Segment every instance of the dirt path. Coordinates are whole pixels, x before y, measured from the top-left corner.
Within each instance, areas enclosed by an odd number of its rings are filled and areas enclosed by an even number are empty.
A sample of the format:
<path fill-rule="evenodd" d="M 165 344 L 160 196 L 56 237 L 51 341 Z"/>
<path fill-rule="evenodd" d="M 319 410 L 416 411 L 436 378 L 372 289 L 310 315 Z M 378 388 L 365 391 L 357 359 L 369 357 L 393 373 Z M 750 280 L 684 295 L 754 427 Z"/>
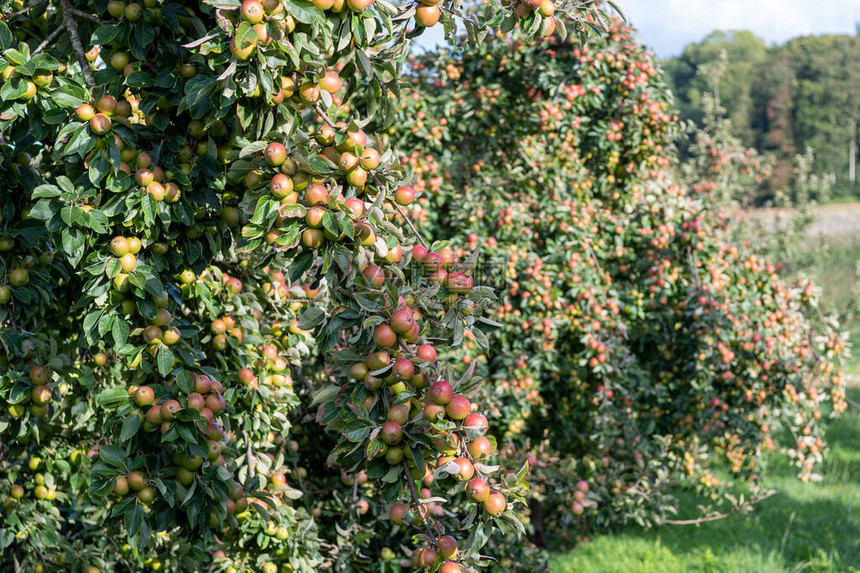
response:
<path fill-rule="evenodd" d="M 810 226 L 809 235 L 815 236 L 822 235 L 835 235 L 860 234 L 860 201 L 851 203 L 843 203 L 822 205 L 815 208 L 816 216 L 815 222 Z M 789 214 L 790 209 L 763 209 L 756 212 L 756 216 L 771 220 L 782 218 Z"/>

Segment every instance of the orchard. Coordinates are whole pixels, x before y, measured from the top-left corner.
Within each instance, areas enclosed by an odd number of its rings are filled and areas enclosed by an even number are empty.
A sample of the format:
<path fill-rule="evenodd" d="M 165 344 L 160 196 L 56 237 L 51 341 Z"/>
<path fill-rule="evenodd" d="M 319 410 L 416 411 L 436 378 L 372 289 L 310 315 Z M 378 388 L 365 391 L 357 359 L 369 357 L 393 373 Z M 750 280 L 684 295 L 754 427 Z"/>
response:
<path fill-rule="evenodd" d="M 821 402 L 845 409 L 841 377 L 834 361 L 846 344 L 809 317 L 812 286 L 783 284 L 772 265 L 727 242 L 706 209 L 712 197 L 671 182 L 674 119 L 654 62 L 603 5 L 542 2 L 463 3 L 456 0 L 247 0 L 161 1 L 3 0 L 0 4 L 0 348 L 0 570 L 63 571 L 457 572 L 542 570 L 535 544 L 633 520 L 656 523 L 673 505 L 666 487 L 684 481 L 722 503 L 726 485 L 711 473 L 711 464 L 728 463 L 732 474 L 754 485 L 760 478 L 759 456 L 781 424 L 798 436 L 791 454 L 808 480 L 823 455 Z M 410 43 L 436 25 L 456 49 L 411 56 Z"/>
<path fill-rule="evenodd" d="M 412 58 L 412 93 L 403 100 L 398 147 L 417 150 L 403 160 L 417 175 L 411 191 L 420 198 L 409 210 L 424 232 L 451 235 L 455 255 L 481 247 L 486 263 L 483 277 L 499 289 L 500 300 L 489 316 L 502 325 L 487 352 L 478 333 L 464 344 L 468 355 L 451 359 L 463 367 L 475 364 L 491 383 L 482 387 L 490 421 L 510 463 L 527 459 L 532 467 L 531 539 L 539 544 L 564 544 L 589 532 L 630 523 L 657 524 L 671 518 L 678 505 L 672 493 L 682 486 L 707 498 L 705 516 L 749 508 L 738 503 L 736 485 L 753 500 L 762 497 L 763 458 L 783 432 L 792 436 L 787 453 L 804 481 L 814 480 L 826 446 L 823 439 L 825 412 L 846 409 L 844 378 L 837 364 L 846 342 L 818 317 L 813 284 L 781 281 L 776 265 L 760 259 L 749 246 L 731 244 L 723 197 L 763 179 L 765 161 L 710 132 L 698 135 L 688 176 L 680 181 L 673 144 L 680 129 L 654 57 L 639 45 L 628 26 L 619 21 L 610 32 L 586 44 L 554 37 L 535 42 L 509 35 L 463 53 L 444 50 Z"/>

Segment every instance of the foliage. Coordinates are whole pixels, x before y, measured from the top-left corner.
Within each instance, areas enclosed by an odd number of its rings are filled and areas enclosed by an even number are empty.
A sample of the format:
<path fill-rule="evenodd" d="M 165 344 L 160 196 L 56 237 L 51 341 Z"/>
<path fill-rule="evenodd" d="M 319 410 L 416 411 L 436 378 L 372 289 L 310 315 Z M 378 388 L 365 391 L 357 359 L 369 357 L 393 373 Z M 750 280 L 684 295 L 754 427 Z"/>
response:
<path fill-rule="evenodd" d="M 370 480 L 375 507 L 401 502 L 418 529 L 399 528 L 399 542 L 416 544 L 414 566 L 451 573 L 487 562 L 479 552 L 497 525 L 517 532 L 527 469 L 507 475 L 486 460 L 495 450 L 482 417 L 467 417 L 481 380 L 472 369 L 456 375 L 439 353 L 461 345 L 466 333 L 484 343 L 482 316 L 496 300 L 491 288 L 472 284 L 469 265 L 435 253 L 418 266 L 422 240 L 411 231 L 396 190 L 406 175 L 383 135 L 364 133 L 370 121 L 390 125 L 400 97 L 400 67 L 412 38 L 441 19 L 447 30 L 462 25 L 476 42 L 489 30 L 520 26 L 537 35 L 557 22 L 533 9 L 488 5 L 467 16 L 459 1 L 394 4 L 378 1 L 236 0 L 111 2 L 4 0 L 0 25 L 0 174 L 0 345 L 0 487 L 3 511 L 0 521 L 0 568 L 87 571 L 132 569 L 305 571 L 350 569 L 351 559 L 322 542 L 342 533 L 337 520 L 323 520 L 324 533 L 296 498 L 317 492 L 292 487 L 302 484 L 289 415 L 304 397 L 326 429 L 305 426 L 305 447 L 330 464 Z M 440 481 L 420 500 L 414 482 L 427 476 L 433 463 Z M 439 521 L 427 504 L 443 505 L 445 495 L 456 498 Z M 439 449 L 459 456 L 453 463 L 438 460 Z M 451 474 L 468 481 L 471 501 Z M 377 559 L 369 569 L 391 570 Z"/>
<path fill-rule="evenodd" d="M 701 126 L 706 113 L 703 94 L 710 90 L 702 70 L 720 61 L 723 53 L 727 54 L 729 65 L 719 91 L 719 101 L 727 110 L 733 133 L 747 146 L 753 145 L 760 153 L 776 152 L 777 164 L 767 183 L 772 193 L 790 186 L 792 179 L 794 157 L 811 147 L 817 152 L 813 173 L 822 177 L 833 175 L 836 193 L 853 194 L 849 179 L 849 152 L 852 139 L 856 141 L 859 103 L 856 96 L 860 82 L 860 75 L 853 63 L 860 53 L 859 36 L 833 35 L 800 37 L 766 50 L 762 41 L 748 32 L 715 32 L 700 42 L 687 46 L 681 55 L 665 62 L 683 120 L 694 120 Z"/>
<path fill-rule="evenodd" d="M 797 437 L 787 449 L 803 480 L 817 479 L 816 468 L 824 452 L 821 406 L 832 398 L 837 412 L 845 408 L 843 379 L 833 362 L 846 345 L 836 334 L 809 320 L 815 304 L 811 283 L 783 283 L 772 264 L 725 240 L 724 221 L 708 212 L 714 204 L 711 181 L 734 167 L 717 149 L 702 160 L 703 188 L 684 189 L 670 180 L 677 121 L 670 113 L 670 96 L 651 55 L 632 39 L 628 28 L 619 24 L 608 37 L 583 48 L 553 38 L 531 43 L 514 37 L 463 53 L 442 51 L 415 58 L 413 92 L 401 111 L 402 148 L 422 149 L 407 159 L 422 195 L 414 214 L 430 232 L 445 235 L 458 228 L 465 236 L 454 244 L 466 251 L 481 247 L 503 295 L 495 320 L 502 325 L 489 352 L 466 344 L 476 358 L 487 358 L 486 374 L 494 383 L 485 390 L 513 456 L 528 448 L 537 468 L 532 484 L 541 503 L 532 505 L 532 539 L 549 543 L 596 528 L 660 522 L 675 506 L 669 485 L 680 484 L 706 495 L 705 513 L 742 502 L 727 494 L 730 480 L 716 477 L 724 466 L 756 495 L 762 470 L 762 452 L 770 447 L 776 427 L 787 428 Z M 756 177 L 753 168 L 739 176 Z"/>

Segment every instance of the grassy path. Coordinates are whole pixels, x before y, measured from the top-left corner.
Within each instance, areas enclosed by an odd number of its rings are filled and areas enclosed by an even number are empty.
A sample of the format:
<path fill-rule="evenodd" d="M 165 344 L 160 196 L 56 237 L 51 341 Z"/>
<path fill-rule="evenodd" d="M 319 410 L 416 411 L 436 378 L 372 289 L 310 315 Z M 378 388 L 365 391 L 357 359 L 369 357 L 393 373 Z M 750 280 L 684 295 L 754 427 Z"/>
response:
<path fill-rule="evenodd" d="M 775 458 L 768 486 L 779 492 L 761 503 L 754 515 L 736 516 L 696 527 L 688 526 L 671 526 L 649 531 L 631 529 L 621 534 L 601 536 L 571 552 L 554 555 L 551 559 L 551 571 L 555 573 L 640 573 L 716 572 L 771 573 L 788 571 L 829 572 L 860 571 L 860 418 L 850 408 L 847 417 L 831 423 L 828 434 L 831 450 L 823 469 L 823 481 L 804 485 L 794 477 L 794 471 L 787 463 Z M 860 400 L 860 390 L 852 390 L 851 399 Z"/>

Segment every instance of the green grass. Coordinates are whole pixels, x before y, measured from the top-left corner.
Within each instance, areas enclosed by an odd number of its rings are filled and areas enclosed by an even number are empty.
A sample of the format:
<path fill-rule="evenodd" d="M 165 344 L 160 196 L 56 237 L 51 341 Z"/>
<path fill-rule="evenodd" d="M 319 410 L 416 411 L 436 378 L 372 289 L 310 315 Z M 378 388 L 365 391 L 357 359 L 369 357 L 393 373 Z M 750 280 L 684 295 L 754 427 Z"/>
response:
<path fill-rule="evenodd" d="M 796 479 L 794 469 L 780 457 L 774 456 L 767 486 L 779 492 L 760 503 L 753 514 L 732 516 L 722 520 L 696 526 L 665 526 L 651 530 L 629 529 L 619 534 L 599 536 L 570 552 L 552 555 L 549 569 L 555 573 L 612 573 L 739 572 L 762 573 L 790 571 L 819 572 L 841 572 L 860 571 L 860 421 L 855 410 L 831 424 L 827 434 L 831 449 L 822 471 L 823 481 L 806 485 Z M 860 400 L 860 390 L 851 390 L 851 399 Z"/>

